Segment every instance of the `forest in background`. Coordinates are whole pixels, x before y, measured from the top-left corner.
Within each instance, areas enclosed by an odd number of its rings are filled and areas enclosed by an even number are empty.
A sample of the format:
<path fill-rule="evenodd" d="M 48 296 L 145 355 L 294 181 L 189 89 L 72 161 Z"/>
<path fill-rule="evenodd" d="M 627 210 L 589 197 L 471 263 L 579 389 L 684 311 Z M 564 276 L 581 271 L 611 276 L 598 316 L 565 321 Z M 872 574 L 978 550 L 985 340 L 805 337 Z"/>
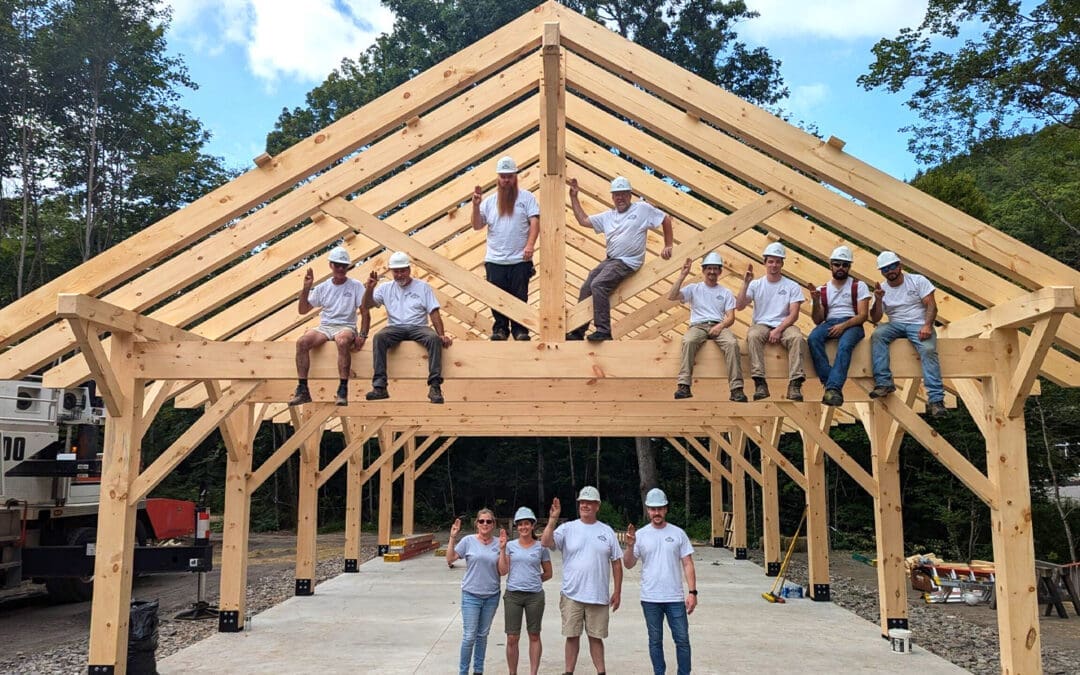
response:
<path fill-rule="evenodd" d="M 164 37 L 168 16 L 153 0 L 0 0 L 0 304 L 6 304 L 230 179 L 222 161 L 203 152 L 208 132 L 177 102 L 180 89 L 193 86 L 181 61 L 166 55 Z M 924 169 L 912 182 L 918 187 L 1075 268 L 1080 264 L 1080 146 L 1076 2 L 1047 0 L 1028 12 L 989 0 L 932 0 L 925 23 L 879 42 L 862 85 L 912 93 L 909 102 L 922 121 L 905 131 Z M 444 528 L 456 517 L 487 505 L 504 517 L 520 504 L 544 511 L 553 496 L 569 501 L 583 484 L 598 484 L 604 497 L 602 517 L 617 527 L 640 517 L 642 483 L 659 483 L 672 499 L 671 518 L 699 538 L 709 537 L 709 485 L 663 439 L 643 439 L 639 449 L 655 462 L 655 475 L 642 474 L 635 438 L 462 438 L 417 481 L 417 522 Z M 308 95 L 304 106 L 284 111 L 267 138 L 267 152 L 276 153 L 491 32 L 539 2 L 386 0 L 398 18 L 392 30 L 355 59 L 347 59 Z M 751 49 L 737 39 L 737 24 L 754 18 L 741 1 L 571 0 L 564 3 L 703 77 L 781 115 L 786 92 L 778 62 L 764 49 Z M 1042 380 L 1042 396 L 1029 398 L 1026 410 L 1037 558 L 1059 561 L 1077 559 L 1080 508 L 1055 498 L 1053 486 L 1080 473 L 1080 395 Z M 906 440 L 900 457 L 907 548 L 962 559 L 991 557 L 988 510 L 918 445 Z M 847 475 L 828 462 L 830 532 L 834 548 L 873 549 L 873 502 Z M 204 487 L 216 512 L 222 509 L 225 450 L 215 433 L 157 490 L 159 495 L 195 498 Z M 295 456 L 255 493 L 252 526 L 263 530 L 294 526 L 297 470 Z M 144 465 L 153 460 L 199 413 L 165 407 L 143 442 Z M 985 444 L 962 408 L 936 427 L 977 466 L 985 469 Z M 321 491 L 319 521 L 324 528 L 340 527 L 344 519 L 345 477 L 340 473 Z M 835 427 L 831 434 L 863 467 L 869 467 L 869 443 L 860 426 Z M 782 530 L 792 532 L 801 512 L 802 491 L 781 474 Z M 984 35 L 947 53 L 935 51 L 938 37 L 951 37 L 963 22 L 985 26 Z M 287 437 L 288 427 L 264 424 L 256 439 L 256 464 Z M 750 488 L 749 519 L 751 543 L 760 535 L 760 495 Z M 369 522 L 378 502 L 376 481 L 364 488 L 362 513 Z M 321 450 L 324 463 L 342 447 L 341 435 L 327 435 Z M 801 464 L 801 447 L 790 434 L 781 441 L 781 451 Z"/>

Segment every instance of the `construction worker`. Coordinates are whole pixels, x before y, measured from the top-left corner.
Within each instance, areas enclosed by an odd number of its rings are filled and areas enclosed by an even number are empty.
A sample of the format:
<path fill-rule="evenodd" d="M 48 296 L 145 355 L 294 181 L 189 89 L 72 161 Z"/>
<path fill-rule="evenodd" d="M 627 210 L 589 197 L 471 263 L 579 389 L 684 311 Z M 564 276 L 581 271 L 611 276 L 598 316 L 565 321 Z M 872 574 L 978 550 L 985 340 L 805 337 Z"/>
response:
<path fill-rule="evenodd" d="M 589 322 L 566 333 L 566 340 L 606 341 L 612 339 L 609 297 L 621 281 L 640 268 L 644 261 L 648 229 L 662 228 L 664 240 L 661 258 L 667 261 L 671 257 L 673 238 L 671 217 L 644 201 L 633 202 L 630 181 L 620 176 L 611 181 L 611 195 L 615 208 L 592 216 L 586 214 L 580 203 L 577 178 L 570 180 L 569 194 L 576 219 L 580 225 L 604 234 L 606 241 L 606 258 L 590 272 L 580 290 L 579 301 L 592 297 L 594 332 L 585 337 Z"/>
<path fill-rule="evenodd" d="M 762 253 L 766 274 L 762 278 L 754 279 L 752 265 L 748 265 L 742 288 L 736 298 L 736 309 L 741 310 L 753 303 L 752 324 L 747 331 L 747 342 L 751 365 L 751 374 L 755 384 L 754 401 L 768 398 L 770 394 L 766 378 L 764 354 L 765 343 L 782 344 L 787 349 L 789 365 L 787 399 L 797 401 L 803 400 L 801 389 L 805 376 L 802 360 L 802 350 L 805 340 L 796 323 L 804 296 L 798 283 L 781 275 L 787 251 L 778 241 L 767 245 Z"/>
<path fill-rule="evenodd" d="M 688 675 L 691 671 L 691 653 L 688 618 L 697 605 L 696 573 L 692 557 L 693 548 L 684 530 L 667 522 L 668 500 L 665 493 L 659 488 L 652 488 L 646 495 L 645 503 L 650 525 L 637 530 L 632 523 L 628 525 L 623 563 L 627 569 L 633 568 L 639 558 L 642 562 L 640 597 L 648 634 L 649 652 L 654 674 L 663 675 L 666 671 L 663 643 L 663 621 L 666 616 L 675 646 L 678 675 Z M 683 577 L 687 582 L 687 591 L 683 592 Z"/>
<path fill-rule="evenodd" d="M 529 507 L 519 507 L 514 516 L 514 525 L 518 535 L 517 539 L 505 543 L 501 541 L 498 568 L 500 575 L 507 576 L 504 598 L 504 623 L 506 635 L 506 654 L 509 674 L 516 675 L 519 659 L 519 642 L 523 613 L 529 641 L 530 675 L 537 675 L 542 653 L 541 632 L 543 615 L 545 607 L 545 594 L 542 584 L 553 576 L 550 551 L 535 538 L 536 515 Z"/>
<path fill-rule="evenodd" d="M 461 583 L 461 613 L 463 625 L 463 635 L 459 657 L 459 675 L 468 675 L 471 660 L 473 673 L 483 673 L 489 631 L 499 604 L 501 585 L 501 579 L 498 567 L 500 548 L 505 547 L 507 539 L 507 531 L 500 529 L 497 542 L 494 536 L 495 516 L 491 509 L 483 508 L 478 511 L 475 521 L 476 534 L 466 536 L 455 543 L 461 528 L 461 519 L 457 518 L 452 525 L 445 558 L 450 567 L 459 558 L 466 559 L 466 570 Z"/>
<path fill-rule="evenodd" d="M 452 339 L 445 331 L 439 310 L 440 306 L 430 285 L 424 281 L 411 277 L 411 260 L 405 252 L 394 252 L 387 263 L 394 280 L 377 286 L 378 274 L 373 270 L 365 287 L 363 305 L 365 309 L 386 305 L 387 325 L 375 335 L 373 349 L 373 389 L 366 394 L 366 400 L 377 400 L 390 398 L 387 387 L 387 349 L 403 341 L 415 341 L 425 346 L 428 353 L 428 398 L 432 403 L 441 404 L 445 401 L 442 392 L 441 355 L 442 349 L 451 347 Z M 429 317 L 432 327 L 427 326 Z"/>
<path fill-rule="evenodd" d="M 314 274 L 310 267 L 306 268 L 298 303 L 298 313 L 307 314 L 317 307 L 321 308 L 319 326 L 308 330 L 296 341 L 296 363 L 298 384 L 293 398 L 287 403 L 291 407 L 312 401 L 308 383 L 308 376 L 310 364 L 310 350 L 330 340 L 336 343 L 338 354 L 337 365 L 340 379 L 335 401 L 338 406 L 348 405 L 348 382 L 351 366 L 351 352 L 362 348 L 367 338 L 370 325 L 370 313 L 362 306 L 364 284 L 347 276 L 351 261 L 348 250 L 338 245 L 329 253 L 328 260 L 332 276 L 313 288 Z M 356 312 L 358 307 L 361 311 L 361 327 L 358 332 L 356 325 Z"/>
<path fill-rule="evenodd" d="M 810 333 L 807 340 L 814 368 L 825 389 L 822 401 L 825 405 L 840 406 L 844 401 L 842 390 L 848 374 L 852 351 L 865 336 L 863 325 L 868 318 L 871 293 L 867 285 L 850 276 L 853 257 L 851 249 L 846 246 L 837 246 L 830 256 L 831 281 L 820 287 L 808 284 L 812 301 L 812 318 L 816 326 Z M 837 340 L 837 355 L 834 363 L 830 364 L 825 345 L 828 340 Z"/>
<path fill-rule="evenodd" d="M 876 387 L 870 392 L 870 398 L 883 398 L 896 390 L 890 367 L 889 345 L 898 338 L 905 337 L 915 348 L 921 360 L 924 384 L 928 396 L 927 413 L 935 418 L 948 414 L 944 404 L 944 392 L 934 328 L 937 311 L 934 286 L 925 276 L 903 272 L 900 258 L 894 252 L 884 251 L 877 257 L 877 267 L 885 279 L 886 284 L 877 283 L 873 293 L 875 301 L 870 311 L 870 320 L 877 325 L 871 337 L 872 369 Z M 889 322 L 879 324 L 884 314 L 888 314 Z"/>
<path fill-rule="evenodd" d="M 600 503 L 600 494 L 596 487 L 584 486 L 577 498 L 579 518 L 554 527 L 561 513 L 560 499 L 554 498 L 541 540 L 545 547 L 558 549 L 563 553 L 562 585 L 560 599 L 562 622 L 562 633 L 566 638 L 564 650 L 565 666 L 564 673 L 574 673 L 580 648 L 580 636 L 583 629 L 588 637 L 589 649 L 593 664 L 600 675 L 606 672 L 603 640 L 608 636 L 609 612 L 617 611 L 620 605 L 623 574 L 621 559 L 622 551 L 612 528 L 597 519 Z M 613 591 L 608 595 L 609 583 L 613 578 Z"/>
<path fill-rule="evenodd" d="M 518 188 L 518 168 L 513 158 L 506 155 L 497 161 L 496 170 L 498 176 L 496 192 L 484 199 L 481 187 L 476 185 L 472 198 L 472 214 L 471 223 L 474 230 L 488 229 L 485 263 L 486 277 L 490 283 L 527 303 L 529 280 L 534 273 L 533 256 L 539 230 L 539 204 L 532 192 Z M 494 321 L 490 339 L 494 341 L 506 341 L 511 333 L 515 340 L 526 341 L 530 339 L 528 328 L 492 309 Z"/>
<path fill-rule="evenodd" d="M 681 300 L 691 306 L 689 326 L 682 339 L 682 358 L 674 399 L 692 398 L 691 384 L 696 354 L 706 340 L 714 341 L 723 352 L 728 375 L 731 401 L 746 402 L 747 397 L 744 391 L 738 341 L 730 327 L 734 324 L 736 300 L 732 292 L 718 282 L 723 266 L 722 256 L 715 252 L 710 252 L 701 260 L 704 281 L 681 286 L 692 266 L 691 258 L 686 260 L 668 295 L 669 301 Z"/>

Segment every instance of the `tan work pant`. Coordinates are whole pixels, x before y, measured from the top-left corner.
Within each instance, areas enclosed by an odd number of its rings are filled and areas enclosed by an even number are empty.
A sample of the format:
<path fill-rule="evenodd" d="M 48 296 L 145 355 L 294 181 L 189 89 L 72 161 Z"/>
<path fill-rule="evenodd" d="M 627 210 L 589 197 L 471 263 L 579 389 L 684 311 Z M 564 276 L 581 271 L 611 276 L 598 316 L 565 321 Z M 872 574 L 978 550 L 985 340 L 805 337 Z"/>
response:
<path fill-rule="evenodd" d="M 709 322 L 691 325 L 682 338 L 681 366 L 677 383 L 689 386 L 692 382 L 692 376 L 696 355 L 704 342 L 711 339 L 718 345 L 723 352 L 731 389 L 742 389 L 743 381 L 738 341 L 732 331 L 728 328 L 723 329 L 716 338 L 710 338 L 708 331 L 716 324 Z"/>
<path fill-rule="evenodd" d="M 751 366 L 751 377 L 756 378 L 766 378 L 765 359 L 765 346 L 768 341 L 768 337 L 773 328 L 763 324 L 754 324 L 747 331 L 747 342 Z M 800 329 L 796 326 L 789 326 L 782 334 L 780 342 L 788 351 L 789 373 L 789 380 L 805 379 L 805 373 L 803 365 L 803 347 L 806 341 Z"/>

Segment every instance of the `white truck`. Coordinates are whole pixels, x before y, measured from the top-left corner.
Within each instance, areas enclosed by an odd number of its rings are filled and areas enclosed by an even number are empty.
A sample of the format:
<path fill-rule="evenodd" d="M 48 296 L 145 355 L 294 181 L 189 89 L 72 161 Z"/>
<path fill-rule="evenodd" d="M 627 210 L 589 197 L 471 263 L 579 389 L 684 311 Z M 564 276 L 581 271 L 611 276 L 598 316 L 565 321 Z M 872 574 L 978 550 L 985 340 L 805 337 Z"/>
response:
<path fill-rule="evenodd" d="M 92 595 L 93 567 L 102 458 L 101 446 L 105 414 L 91 387 L 60 390 L 47 388 L 34 381 L 0 381 L 0 589 L 17 587 L 24 579 L 45 584 L 48 594 L 57 602 L 87 601 Z M 139 574 L 184 571 L 197 572 L 212 569 L 212 549 L 206 532 L 190 546 L 147 546 L 150 542 L 191 537 L 197 530 L 196 504 L 186 500 L 148 499 L 139 506 L 136 531 L 135 572 Z"/>

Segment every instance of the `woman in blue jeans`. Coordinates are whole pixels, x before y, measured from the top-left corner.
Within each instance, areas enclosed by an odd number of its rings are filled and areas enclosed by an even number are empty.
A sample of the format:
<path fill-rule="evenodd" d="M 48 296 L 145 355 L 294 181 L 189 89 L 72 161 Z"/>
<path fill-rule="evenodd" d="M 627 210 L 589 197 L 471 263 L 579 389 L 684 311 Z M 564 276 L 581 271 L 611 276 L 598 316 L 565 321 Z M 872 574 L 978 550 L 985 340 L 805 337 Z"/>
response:
<path fill-rule="evenodd" d="M 460 558 L 466 559 L 467 568 L 462 581 L 461 611 L 463 623 L 463 636 L 460 650 L 459 675 L 467 675 L 472 660 L 472 672 L 478 675 L 483 673 L 488 634 L 499 603 L 500 585 L 498 562 L 501 541 L 505 542 L 507 535 L 505 530 L 500 530 L 498 542 L 494 537 L 495 519 L 493 512 L 488 509 L 480 509 L 475 520 L 476 534 L 466 536 L 457 543 L 457 537 L 461 527 L 461 519 L 456 519 L 451 528 L 446 557 L 447 563 L 451 565 Z"/>

